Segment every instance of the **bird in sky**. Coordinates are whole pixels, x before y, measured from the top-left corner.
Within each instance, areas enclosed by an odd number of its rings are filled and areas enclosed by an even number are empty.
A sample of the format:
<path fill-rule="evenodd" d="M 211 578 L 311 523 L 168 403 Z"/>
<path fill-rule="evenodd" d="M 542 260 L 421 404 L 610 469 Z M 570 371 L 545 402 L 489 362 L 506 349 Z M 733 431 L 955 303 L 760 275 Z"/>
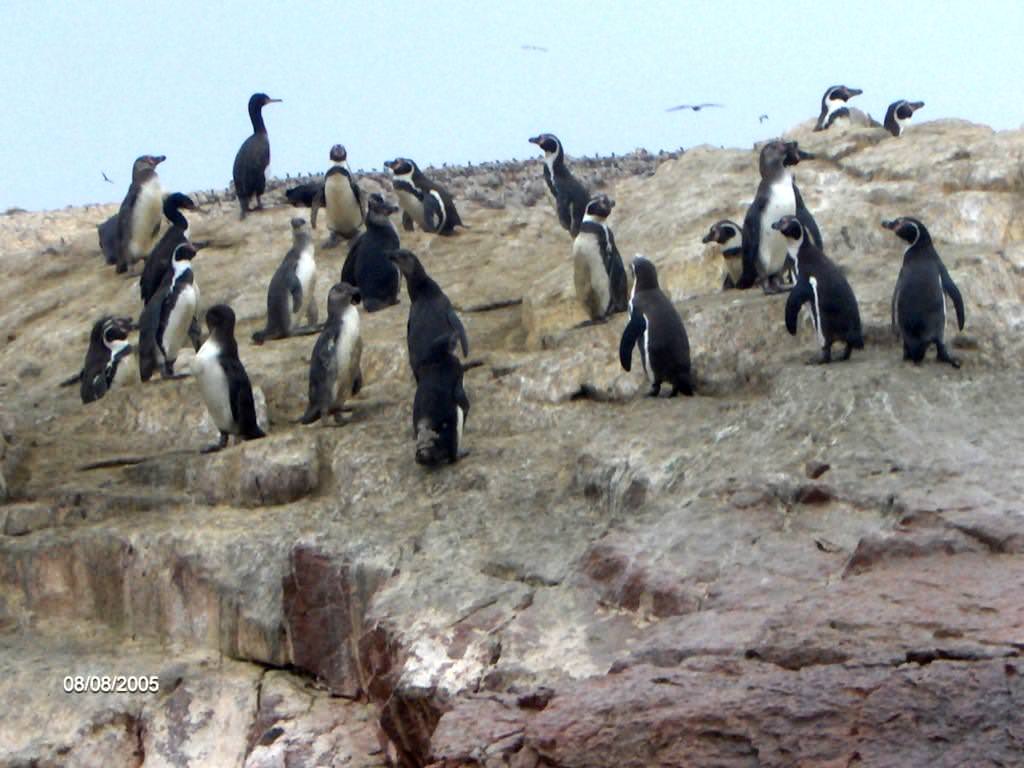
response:
<path fill-rule="evenodd" d="M 769 119 L 769 116 L 766 114 L 761 114 L 758 119 L 761 124 Z"/>
<path fill-rule="evenodd" d="M 105 182 L 113 184 L 114 182 L 104 173 L 106 172 L 101 171 L 101 174 Z"/>
<path fill-rule="evenodd" d="M 723 107 L 723 105 L 716 103 L 703 103 L 699 104 L 683 104 L 666 109 L 667 112 L 679 111 L 688 109 L 697 112 L 705 108 L 716 107 Z"/>
<path fill-rule="evenodd" d="M 542 52 L 548 52 L 547 48 L 541 46 L 531 45 L 527 45 L 525 44 L 520 46 L 522 50 Z"/>

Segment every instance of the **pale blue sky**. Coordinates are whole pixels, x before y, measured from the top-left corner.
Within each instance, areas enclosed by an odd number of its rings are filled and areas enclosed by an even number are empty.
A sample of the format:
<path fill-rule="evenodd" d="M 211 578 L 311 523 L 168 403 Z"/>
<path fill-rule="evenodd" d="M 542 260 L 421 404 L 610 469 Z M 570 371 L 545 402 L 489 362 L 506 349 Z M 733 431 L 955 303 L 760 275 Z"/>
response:
<path fill-rule="evenodd" d="M 265 109 L 276 175 L 324 170 L 330 145 L 344 142 L 353 168 L 380 168 L 383 161 L 404 154 L 424 165 L 540 156 L 526 138 L 546 130 L 559 135 L 570 154 L 623 153 L 641 146 L 653 150 L 706 143 L 745 147 L 815 115 L 824 88 L 840 82 L 865 91 L 851 103 L 881 119 L 888 103 L 900 97 L 926 101 L 918 120 L 957 116 L 1001 129 L 1018 129 L 1024 121 L 1019 93 L 1024 3 L 997 0 L 966 2 L 645 2 L 391 2 L 217 3 L 192 1 L 67 3 L 6 0 L 0 15 L 5 115 L 0 128 L 0 207 L 55 208 L 71 204 L 120 201 L 128 185 L 132 160 L 141 153 L 166 154 L 160 173 L 167 192 L 224 187 L 229 183 L 234 153 L 250 131 L 245 102 L 257 90 L 285 101 Z M 721 101 L 726 109 L 665 113 L 675 103 Z M 547 53 L 521 49 L 523 45 L 543 46 Z M 103 183 L 101 170 L 116 182 Z"/>

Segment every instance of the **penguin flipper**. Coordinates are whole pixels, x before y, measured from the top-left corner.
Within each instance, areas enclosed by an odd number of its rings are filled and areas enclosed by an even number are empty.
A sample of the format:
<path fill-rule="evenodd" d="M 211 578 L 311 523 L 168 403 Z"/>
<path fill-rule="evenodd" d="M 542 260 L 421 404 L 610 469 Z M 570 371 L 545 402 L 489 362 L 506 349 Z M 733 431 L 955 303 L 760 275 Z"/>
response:
<path fill-rule="evenodd" d="M 442 227 L 444 220 L 444 212 L 436 197 L 432 194 L 428 193 L 423 196 L 424 230 L 431 233 L 438 232 Z"/>
<path fill-rule="evenodd" d="M 449 306 L 447 314 L 448 321 L 453 331 L 457 334 L 463 351 L 463 355 L 468 357 L 469 351 L 468 338 L 462 322 L 453 308 Z"/>
<path fill-rule="evenodd" d="M 631 361 L 633 348 L 637 343 L 646 327 L 646 321 L 642 312 L 638 309 L 634 309 L 621 337 L 619 351 L 620 363 L 623 369 L 628 372 L 631 370 Z"/>
<path fill-rule="evenodd" d="M 463 417 L 468 415 L 470 408 L 470 403 L 464 388 L 461 375 L 460 373 L 459 379 L 456 384 L 454 394 L 454 398 L 457 405 L 463 409 Z"/>
<path fill-rule="evenodd" d="M 324 206 L 325 202 L 324 197 L 324 188 L 320 187 L 314 195 L 312 199 L 311 210 L 311 226 L 314 230 L 316 227 L 317 217 L 319 209 Z"/>
<path fill-rule="evenodd" d="M 792 335 L 796 335 L 797 329 L 797 321 L 801 307 L 805 302 L 813 300 L 813 291 L 809 282 L 805 279 L 800 279 L 790 292 L 786 302 L 785 313 L 785 320 L 787 331 Z"/>
<path fill-rule="evenodd" d="M 229 400 L 234 421 L 239 427 L 239 434 L 245 439 L 252 439 L 265 436 L 263 432 L 258 425 L 256 415 L 254 397 L 251 385 L 246 372 L 240 361 L 236 359 L 222 359 L 221 363 L 229 384 Z"/>
<path fill-rule="evenodd" d="M 340 281 L 358 288 L 356 281 L 356 266 L 358 258 L 358 253 L 365 231 L 358 234 L 349 247 L 347 255 L 341 271 Z"/>
<path fill-rule="evenodd" d="M 965 323 L 965 311 L 963 301 L 961 294 L 941 260 L 939 264 L 941 282 L 943 291 L 947 294 L 954 304 L 957 317 L 958 329 L 962 330 Z"/>
<path fill-rule="evenodd" d="M 289 291 L 291 295 L 293 304 L 292 311 L 294 313 L 298 313 L 302 305 L 303 293 L 301 283 L 297 277 L 293 274 L 289 283 Z"/>
<path fill-rule="evenodd" d="M 628 282 L 621 256 L 615 244 L 613 235 L 609 229 L 609 244 L 605 258 L 605 268 L 609 275 L 610 299 L 609 306 L 607 310 L 609 314 L 626 311 L 628 304 Z"/>
<path fill-rule="evenodd" d="M 760 232 L 760 227 L 756 224 L 764 213 L 764 203 L 756 198 L 749 208 L 744 219 L 741 236 L 742 244 L 742 260 L 743 270 L 736 288 L 741 289 L 747 289 L 753 286 L 757 280 L 757 255 L 759 250 Z"/>
<path fill-rule="evenodd" d="M 552 196 L 557 200 L 557 195 L 551 176 L 548 166 L 545 164 L 543 167 L 543 174 L 544 180 Z"/>

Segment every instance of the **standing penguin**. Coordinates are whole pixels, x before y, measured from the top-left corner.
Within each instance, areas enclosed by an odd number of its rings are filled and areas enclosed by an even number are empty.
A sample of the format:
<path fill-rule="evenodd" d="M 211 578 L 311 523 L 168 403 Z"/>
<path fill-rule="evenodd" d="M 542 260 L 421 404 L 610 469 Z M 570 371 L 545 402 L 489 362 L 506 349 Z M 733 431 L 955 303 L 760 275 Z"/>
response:
<path fill-rule="evenodd" d="M 305 309 L 308 326 L 315 326 L 318 318 L 318 310 L 314 294 L 316 277 L 315 248 L 309 226 L 305 219 L 297 217 L 291 220 L 293 240 L 292 246 L 275 272 L 270 282 L 267 295 L 267 320 L 265 329 L 253 333 L 252 338 L 255 343 L 260 344 L 269 339 L 279 339 L 294 335 L 295 325 Z"/>
<path fill-rule="evenodd" d="M 885 116 L 883 125 L 892 135 L 897 137 L 901 136 L 907 124 L 909 124 L 915 111 L 924 107 L 924 102 L 910 102 L 906 100 L 899 100 L 889 105 Z"/>
<path fill-rule="evenodd" d="M 137 158 L 133 165 L 132 182 L 119 210 L 117 221 L 117 273 L 124 273 L 136 262 L 146 257 L 152 248 L 161 225 L 162 193 L 159 177 L 156 172 L 156 166 L 165 160 L 165 156 L 144 155 Z"/>
<path fill-rule="evenodd" d="M 178 352 L 182 347 L 198 309 L 199 290 L 194 278 L 191 261 L 197 252 L 189 242 L 177 245 L 172 256 L 171 270 L 165 273 L 161 286 L 145 306 L 140 321 L 139 364 L 141 380 L 148 381 L 159 364 L 164 378 L 175 378 L 173 367 Z"/>
<path fill-rule="evenodd" d="M 189 242 L 189 224 L 181 210 L 196 210 L 195 202 L 183 193 L 173 193 L 163 201 L 163 212 L 171 225 L 147 257 L 142 272 L 139 285 L 141 298 L 144 305 L 154 295 L 159 286 L 164 274 L 170 267 L 174 250 L 181 242 Z"/>
<path fill-rule="evenodd" d="M 590 195 L 582 183 L 573 176 L 566 163 L 563 148 L 558 138 L 552 134 L 546 133 L 529 139 L 530 143 L 536 144 L 545 154 L 544 179 L 555 201 L 557 214 L 561 225 L 575 238 L 579 231 Z"/>
<path fill-rule="evenodd" d="M 238 347 L 234 336 L 235 320 L 234 312 L 228 305 L 219 304 L 210 308 L 206 314 L 209 335 L 190 365 L 212 420 L 220 433 L 220 442 L 203 449 L 202 454 L 218 451 L 227 447 L 229 436 L 233 434 L 244 440 L 261 438 L 266 435 L 258 425 L 252 388 L 246 371 L 238 356 Z"/>
<path fill-rule="evenodd" d="M 269 138 L 262 114 L 262 109 L 266 104 L 282 102 L 280 99 L 273 99 L 263 93 L 255 93 L 249 99 L 248 110 L 254 133 L 244 141 L 236 155 L 233 166 L 233 178 L 241 212 L 240 218 L 244 219 L 248 211 L 251 198 L 256 197 L 255 211 L 262 209 L 261 196 L 265 191 L 266 181 L 265 173 L 271 158 Z"/>
<path fill-rule="evenodd" d="M 961 363 L 950 355 L 944 344 L 944 330 L 946 322 L 945 294 L 952 300 L 956 312 L 958 329 L 962 330 L 965 322 L 965 311 L 962 297 L 935 249 L 928 231 L 919 220 L 907 216 L 888 221 L 882 221 L 882 225 L 910 245 L 905 252 L 893 296 L 891 308 L 893 330 L 899 335 L 903 343 L 904 357 L 918 364 L 922 361 L 929 345 L 935 343 L 937 360 L 959 368 Z"/>
<path fill-rule="evenodd" d="M 461 220 L 452 198 L 446 189 L 423 174 L 415 163 L 407 158 L 397 158 L 384 164 L 393 176 L 394 189 L 403 212 L 403 226 L 406 231 L 413 231 L 414 223 L 426 232 L 451 235 L 457 226 L 465 226 Z"/>
<path fill-rule="evenodd" d="M 419 368 L 432 352 L 435 341 L 439 336 L 453 334 L 460 340 L 464 356 L 468 354 L 468 339 L 464 328 L 450 301 L 434 280 L 429 277 L 415 254 L 404 249 L 391 252 L 388 256 L 405 276 L 408 294 L 411 302 L 407 324 L 407 341 L 410 366 L 417 381 L 420 377 Z"/>
<path fill-rule="evenodd" d="M 688 338 L 680 316 L 669 299 L 660 289 L 655 266 L 643 256 L 637 255 L 632 264 L 635 280 L 630 305 L 630 319 L 623 332 L 619 347 L 620 362 L 624 370 L 630 371 L 633 347 L 638 346 L 643 367 L 652 385 L 649 396 L 658 397 L 662 382 L 672 384 L 670 398 L 681 392 L 688 397 L 694 393 Z"/>
<path fill-rule="evenodd" d="M 328 416 L 333 415 L 336 423 L 341 424 L 341 412 L 346 399 L 357 394 L 361 388 L 362 380 L 360 365 L 362 346 L 359 311 L 356 306 L 360 299 L 359 290 L 343 282 L 334 285 L 328 295 L 328 319 L 314 347 L 309 369 L 309 405 L 300 420 L 302 424 L 310 424 L 320 418 L 326 426 Z"/>
<path fill-rule="evenodd" d="M 742 289 L 748 288 L 756 281 L 760 282 L 765 293 L 776 293 L 787 289 L 782 286 L 782 274 L 788 263 L 787 243 L 784 237 L 772 229 L 772 224 L 783 216 L 794 215 L 799 218 L 809 238 L 819 248 L 823 248 L 821 236 L 816 223 L 804 204 L 790 168 L 804 159 L 813 159 L 813 155 L 799 149 L 797 141 L 771 141 L 762 148 L 759 160 L 761 179 L 755 197 L 744 218 L 742 237 L 743 255 L 743 272 L 738 287 Z"/>
<path fill-rule="evenodd" d="M 719 245 L 724 262 L 725 271 L 722 291 L 738 288 L 743 272 L 743 252 L 742 231 L 739 225 L 730 220 L 721 220 L 712 226 L 708 233 L 701 240 L 705 244 L 713 242 Z"/>
<path fill-rule="evenodd" d="M 586 206 L 585 214 L 573 244 L 574 264 L 574 280 L 578 299 L 593 322 L 603 322 L 610 314 L 627 311 L 627 280 L 621 257 L 615 244 L 613 233 L 605 222 L 616 202 L 603 193 L 590 199 Z"/>
<path fill-rule="evenodd" d="M 343 145 L 335 144 L 330 151 L 330 159 L 335 163 L 327 172 L 321 192 L 313 198 L 311 220 L 313 228 L 316 228 L 317 214 L 320 207 L 326 207 L 328 227 L 331 233 L 330 238 L 325 247 L 332 247 L 337 244 L 339 236 L 349 240 L 357 234 L 364 218 L 364 205 L 362 194 L 349 169 L 347 161 L 347 151 Z"/>
<path fill-rule="evenodd" d="M 132 322 L 127 318 L 105 316 L 97 321 L 92 328 L 90 343 L 80 377 L 80 395 L 83 403 L 89 403 L 102 398 L 109 390 L 138 382 L 138 368 L 129 360 L 134 348 L 126 341 Z"/>
<path fill-rule="evenodd" d="M 456 333 L 439 335 L 427 347 L 420 364 L 420 373 L 413 405 L 413 423 L 416 446 L 415 458 L 417 463 L 426 466 L 435 466 L 446 462 L 453 463 L 467 454 L 461 449 L 464 424 L 470 408 L 470 404 L 463 386 L 463 367 L 454 353 L 458 342 Z"/>
<path fill-rule="evenodd" d="M 796 335 L 799 312 L 804 302 L 809 303 L 813 322 L 822 354 L 814 362 L 831 363 L 831 347 L 834 342 L 845 342 L 845 349 L 842 360 L 849 359 L 854 348 L 862 350 L 864 343 L 858 305 L 851 286 L 837 266 L 815 245 L 807 240 L 803 226 L 796 216 L 786 216 L 773 223 L 772 227 L 787 239 L 790 255 L 794 262 L 797 281 L 787 300 L 785 311 L 786 328 L 791 335 Z"/>
<path fill-rule="evenodd" d="M 849 118 L 850 112 L 847 103 L 850 98 L 862 94 L 863 90 L 852 88 L 841 85 L 828 87 L 821 100 L 821 110 L 814 131 L 820 131 L 828 129 L 838 118 L 843 117 Z"/>
<path fill-rule="evenodd" d="M 389 217 L 399 210 L 398 206 L 386 200 L 377 192 L 369 196 L 365 230 L 352 242 L 341 272 L 341 281 L 358 288 L 366 312 L 374 312 L 399 303 L 398 294 L 401 282 L 399 270 L 393 262 L 387 258 L 387 253 L 400 249 L 400 238 Z"/>

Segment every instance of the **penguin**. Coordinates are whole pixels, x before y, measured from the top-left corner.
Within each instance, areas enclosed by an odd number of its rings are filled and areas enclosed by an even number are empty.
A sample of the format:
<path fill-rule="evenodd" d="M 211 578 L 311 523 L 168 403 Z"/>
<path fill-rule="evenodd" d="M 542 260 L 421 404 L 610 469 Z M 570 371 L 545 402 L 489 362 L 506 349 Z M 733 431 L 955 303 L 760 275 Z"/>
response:
<path fill-rule="evenodd" d="M 406 231 L 413 231 L 415 223 L 424 231 L 444 235 L 452 235 L 456 226 L 464 226 L 448 191 L 422 173 L 414 161 L 407 158 L 397 158 L 384 164 L 393 176 L 393 186 L 403 212 L 403 226 Z"/>
<path fill-rule="evenodd" d="M 809 238 L 819 249 L 823 248 L 820 232 L 812 216 L 805 206 L 790 169 L 803 159 L 813 159 L 814 155 L 799 149 L 797 141 L 771 141 L 763 147 L 759 159 L 761 178 L 755 197 L 744 218 L 742 235 L 743 255 L 743 273 L 737 287 L 745 290 L 759 280 L 765 293 L 776 293 L 787 289 L 781 285 L 782 274 L 788 263 L 786 239 L 770 226 L 784 215 L 794 215 L 799 218 Z"/>
<path fill-rule="evenodd" d="M 117 239 L 118 253 L 116 267 L 117 273 L 124 273 L 136 262 L 144 258 L 151 250 L 160 228 L 163 196 L 156 168 L 166 157 L 145 155 L 137 158 L 133 165 L 132 182 L 118 212 Z"/>
<path fill-rule="evenodd" d="M 437 336 L 424 350 L 413 406 L 413 424 L 416 447 L 415 461 L 422 466 L 436 466 L 443 463 L 454 463 L 468 453 L 462 449 L 463 428 L 471 405 L 463 385 L 463 366 L 455 354 L 458 338 L 454 332 Z"/>
<path fill-rule="evenodd" d="M 573 243 L 574 265 L 574 279 L 577 298 L 588 314 L 591 322 L 602 322 L 611 314 L 627 311 L 627 280 L 624 267 L 611 230 L 605 222 L 616 202 L 604 194 L 597 194 L 587 203 L 581 225 Z"/>
<path fill-rule="evenodd" d="M 862 94 L 862 90 L 854 88 L 849 88 L 843 85 L 836 85 L 828 88 L 822 97 L 820 113 L 814 131 L 820 131 L 828 129 L 839 117 L 849 118 L 850 112 L 847 103 L 850 98 Z"/>
<path fill-rule="evenodd" d="M 365 229 L 351 244 L 341 272 L 341 281 L 358 288 L 364 309 L 371 313 L 399 303 L 398 294 L 401 282 L 399 270 L 386 254 L 400 248 L 400 237 L 388 217 L 399 210 L 398 206 L 386 200 L 377 192 L 368 197 L 368 208 L 365 223 Z"/>
<path fill-rule="evenodd" d="M 839 268 L 815 245 L 806 238 L 803 226 L 796 216 L 785 216 L 772 224 L 773 229 L 781 233 L 786 239 L 797 277 L 796 284 L 788 296 L 785 311 L 785 326 L 791 335 L 796 335 L 799 312 L 805 302 L 810 305 L 812 319 L 822 354 L 812 362 L 827 364 L 831 361 L 831 346 L 836 342 L 846 343 L 842 359 L 849 360 L 853 349 L 863 349 L 864 342 L 858 305 L 851 286 Z"/>
<path fill-rule="evenodd" d="M 286 189 L 285 195 L 291 206 L 311 208 L 317 196 L 321 194 L 323 190 L 323 182 L 308 182 Z"/>
<path fill-rule="evenodd" d="M 313 200 L 311 220 L 314 229 L 316 226 L 317 214 L 320 207 L 326 207 L 328 224 L 331 235 L 326 247 L 332 247 L 337 244 L 339 236 L 349 240 L 357 235 L 365 215 L 365 205 L 359 188 L 348 167 L 346 149 L 342 144 L 335 144 L 330 151 L 330 159 L 335 163 L 327 172 L 322 190 Z"/>
<path fill-rule="evenodd" d="M 232 433 L 243 440 L 259 439 L 265 436 L 257 421 L 254 398 L 250 380 L 238 355 L 238 349 L 234 334 L 235 314 L 228 304 L 218 304 L 207 310 L 206 317 L 209 335 L 191 363 L 191 371 L 196 380 L 210 416 L 220 433 L 219 442 L 203 449 L 200 453 L 211 453 L 225 448 Z"/>
<path fill-rule="evenodd" d="M 544 179 L 555 201 L 557 214 L 562 227 L 570 232 L 573 239 L 578 234 L 590 195 L 582 183 L 573 176 L 566 163 L 562 145 L 558 138 L 552 134 L 546 133 L 530 138 L 529 142 L 537 145 L 545 153 Z"/>
<path fill-rule="evenodd" d="M 328 295 L 328 319 L 314 346 L 309 372 L 309 405 L 300 420 L 302 424 L 310 424 L 321 418 L 325 426 L 329 416 L 333 414 L 336 425 L 341 423 L 341 412 L 346 399 L 355 395 L 360 391 L 362 383 L 360 364 L 362 348 L 359 312 L 357 306 L 360 300 L 360 290 L 342 281 L 334 285 Z"/>
<path fill-rule="evenodd" d="M 118 226 L 118 221 L 119 217 L 116 212 L 106 220 L 97 226 L 98 237 L 101 253 L 103 255 L 105 263 L 109 265 L 117 265 L 119 251 Z"/>
<path fill-rule="evenodd" d="M 725 271 L 722 291 L 738 288 L 743 272 L 743 252 L 742 231 L 740 225 L 730 220 L 721 220 L 714 225 L 702 239 L 702 243 L 707 244 L 713 242 L 719 245 L 724 262 Z"/>
<path fill-rule="evenodd" d="M 139 364 L 141 381 L 148 381 L 159 364 L 164 378 L 176 378 L 173 368 L 177 354 L 183 345 L 196 314 L 200 297 L 198 286 L 195 281 L 191 261 L 196 254 L 194 247 L 186 241 L 176 246 L 172 256 L 171 269 L 165 274 L 160 287 L 147 303 L 140 318 Z"/>
<path fill-rule="evenodd" d="M 304 310 L 306 314 L 308 326 L 315 326 L 318 318 L 318 309 L 314 295 L 316 278 L 315 248 L 308 223 L 302 217 L 296 217 L 291 220 L 293 243 L 270 281 L 267 296 L 267 321 L 264 329 L 253 333 L 252 338 L 255 343 L 260 344 L 267 340 L 285 338 L 296 334 L 296 324 Z"/>
<path fill-rule="evenodd" d="M 83 403 L 89 403 L 102 398 L 109 390 L 139 382 L 138 371 L 130 359 L 134 349 L 127 339 L 131 326 L 131 319 L 111 316 L 106 316 L 99 319 L 92 328 L 89 346 L 80 376 L 80 395 Z"/>
<path fill-rule="evenodd" d="M 670 300 L 660 289 L 654 264 L 639 254 L 633 259 L 634 285 L 629 304 L 630 318 L 622 334 L 619 350 L 620 362 L 624 370 L 630 371 L 633 347 L 639 346 L 641 362 L 652 386 L 648 396 L 659 397 L 661 384 L 665 382 L 672 384 L 670 398 L 679 393 L 690 396 L 694 393 L 688 338 L 681 318 Z"/>
<path fill-rule="evenodd" d="M 407 341 L 410 366 L 416 381 L 420 378 L 419 368 L 431 353 L 435 340 L 442 335 L 455 334 L 461 343 L 463 355 L 468 355 L 468 339 L 464 328 L 450 301 L 435 281 L 429 277 L 415 254 L 405 249 L 401 249 L 388 254 L 388 258 L 394 262 L 405 277 L 408 294 L 411 302 L 407 324 Z"/>
<path fill-rule="evenodd" d="M 915 111 L 919 110 L 925 106 L 924 102 L 910 102 L 906 100 L 899 100 L 889 105 L 886 112 L 883 125 L 892 135 L 897 137 L 901 136 L 906 126 L 911 120 Z"/>
<path fill-rule="evenodd" d="M 190 197 L 181 193 L 172 193 L 163 202 L 163 212 L 171 225 L 148 255 L 139 282 L 140 296 L 144 305 L 155 294 L 166 271 L 170 268 L 171 258 L 175 248 L 182 242 L 189 242 L 189 224 L 181 210 L 196 210 L 196 205 Z"/>
<path fill-rule="evenodd" d="M 892 328 L 902 340 L 905 358 L 919 364 L 923 359 L 929 345 L 934 343 L 936 347 L 936 359 L 959 369 L 961 363 L 950 355 L 944 343 L 944 332 L 946 321 L 946 294 L 952 300 L 955 309 L 958 329 L 962 331 L 965 321 L 964 303 L 960 292 L 935 249 L 928 230 L 918 219 L 903 217 L 882 222 L 882 227 L 891 231 L 909 245 L 905 252 L 892 299 L 891 308 Z"/>
<path fill-rule="evenodd" d="M 240 218 L 244 219 L 250 209 L 249 204 L 252 197 L 256 198 L 255 210 L 262 210 L 261 195 L 265 192 L 266 182 L 265 173 L 271 158 L 269 138 L 262 114 L 263 107 L 268 104 L 281 102 L 281 99 L 274 99 L 263 93 L 255 93 L 249 99 L 248 110 L 254 133 L 244 141 L 236 155 L 233 166 L 233 179 L 241 211 Z"/>

